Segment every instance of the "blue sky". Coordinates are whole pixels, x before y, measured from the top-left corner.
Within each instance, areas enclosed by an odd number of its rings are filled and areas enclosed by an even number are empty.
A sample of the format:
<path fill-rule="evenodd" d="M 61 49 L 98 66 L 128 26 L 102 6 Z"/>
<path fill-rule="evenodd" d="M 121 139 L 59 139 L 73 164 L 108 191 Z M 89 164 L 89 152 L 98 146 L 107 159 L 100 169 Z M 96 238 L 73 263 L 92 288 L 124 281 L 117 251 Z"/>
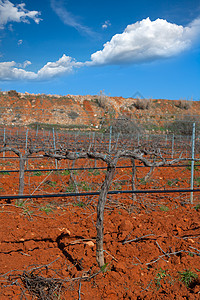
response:
<path fill-rule="evenodd" d="M 18 1 L 0 0 L 0 87 L 2 91 L 14 89 L 20 92 L 40 93 L 65 95 L 69 94 L 76 95 L 98 94 L 103 89 L 106 95 L 116 96 L 131 97 L 138 91 L 146 98 L 189 99 L 200 100 L 200 0 L 162 0 L 158 1 L 142 0 L 138 1 L 132 0 L 117 1 L 111 0 L 92 1 L 68 0 L 26 0 Z"/>

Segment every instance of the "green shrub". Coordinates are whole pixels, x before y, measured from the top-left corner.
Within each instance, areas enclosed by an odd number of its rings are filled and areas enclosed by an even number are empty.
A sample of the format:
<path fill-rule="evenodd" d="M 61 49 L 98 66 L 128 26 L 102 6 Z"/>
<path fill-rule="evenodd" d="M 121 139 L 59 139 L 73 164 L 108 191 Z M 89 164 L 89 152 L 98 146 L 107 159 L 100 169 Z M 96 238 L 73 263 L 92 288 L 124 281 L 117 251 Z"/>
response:
<path fill-rule="evenodd" d="M 76 120 L 79 116 L 79 114 L 77 112 L 73 111 L 72 111 L 68 113 L 69 118 L 73 120 Z"/>
<path fill-rule="evenodd" d="M 157 291 L 161 286 L 161 282 L 162 280 L 165 284 L 166 282 L 166 277 L 170 277 L 169 273 L 168 275 L 167 272 L 167 271 L 162 269 L 161 267 L 159 271 L 156 275 L 155 280 L 155 284 L 157 288 Z"/>
<path fill-rule="evenodd" d="M 70 175 L 70 171 L 68 170 L 64 170 L 63 172 L 62 170 L 62 175 Z"/>
<path fill-rule="evenodd" d="M 198 211 L 200 210 L 200 203 L 198 203 L 198 204 L 194 206 L 194 208 L 197 212 Z"/>
<path fill-rule="evenodd" d="M 49 212 L 52 212 L 52 207 L 51 209 L 50 205 L 47 204 L 47 205 L 40 208 L 40 211 L 44 211 L 47 215 Z"/>
<path fill-rule="evenodd" d="M 169 211 L 169 208 L 166 206 L 162 205 L 158 208 L 160 208 L 160 210 L 165 212 Z"/>
<path fill-rule="evenodd" d="M 31 176 L 41 176 L 42 174 L 42 172 L 40 171 L 33 171 L 31 174 Z"/>
<path fill-rule="evenodd" d="M 184 285 L 188 288 L 190 288 L 191 284 L 198 278 L 198 275 L 192 271 L 188 269 L 184 270 L 186 271 L 180 272 L 179 271 L 180 281 L 184 283 Z"/>

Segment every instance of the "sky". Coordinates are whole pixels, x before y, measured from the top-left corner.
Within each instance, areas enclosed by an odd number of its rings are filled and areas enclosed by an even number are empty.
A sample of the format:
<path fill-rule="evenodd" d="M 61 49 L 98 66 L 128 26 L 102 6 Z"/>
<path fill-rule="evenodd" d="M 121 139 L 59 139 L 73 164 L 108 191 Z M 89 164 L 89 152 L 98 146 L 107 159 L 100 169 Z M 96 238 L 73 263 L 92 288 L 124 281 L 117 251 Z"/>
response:
<path fill-rule="evenodd" d="M 133 97 L 136 93 L 140 93 L 144 98 L 161 99 L 173 99 L 200 100 L 200 0 L 142 0 L 138 1 L 132 0 L 104 0 L 98 1 L 86 0 L 21 0 L 0 0 L 0 87 L 1 91 L 15 90 L 19 92 L 39 93 L 65 95 L 97 95 L 102 91 L 109 96 Z"/>

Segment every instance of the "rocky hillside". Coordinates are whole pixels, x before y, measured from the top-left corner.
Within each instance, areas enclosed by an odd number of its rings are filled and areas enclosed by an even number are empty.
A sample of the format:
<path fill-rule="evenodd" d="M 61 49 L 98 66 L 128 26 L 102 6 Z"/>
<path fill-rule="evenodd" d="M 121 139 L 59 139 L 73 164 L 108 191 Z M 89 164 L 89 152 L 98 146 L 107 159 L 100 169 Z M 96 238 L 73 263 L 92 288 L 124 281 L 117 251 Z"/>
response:
<path fill-rule="evenodd" d="M 7 92 L 1 92 L 0 97 L 0 126 L 30 126 L 36 124 L 41 127 L 50 126 L 55 126 L 65 128 L 79 128 L 81 129 L 90 128 L 98 130 L 110 124 L 114 119 L 127 117 L 126 118 L 136 119 L 137 123 L 146 124 L 153 130 L 157 130 L 169 122 L 182 119 L 193 118 L 200 121 L 200 101 L 173 100 L 153 99 L 139 99 L 116 97 L 109 97 L 102 94 L 94 96 L 89 95 L 83 96 L 79 96 L 69 95 L 65 96 L 38 94 L 38 95 L 26 93 L 24 94 L 17 93 L 16 91 L 11 91 Z"/>

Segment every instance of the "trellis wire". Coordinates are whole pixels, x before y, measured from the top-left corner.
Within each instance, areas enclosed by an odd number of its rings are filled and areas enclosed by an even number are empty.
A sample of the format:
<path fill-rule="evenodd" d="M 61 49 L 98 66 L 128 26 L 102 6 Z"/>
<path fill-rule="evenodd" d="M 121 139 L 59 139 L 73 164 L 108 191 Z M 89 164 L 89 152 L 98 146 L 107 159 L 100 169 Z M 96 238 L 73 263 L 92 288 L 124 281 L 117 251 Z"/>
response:
<path fill-rule="evenodd" d="M 0 196 L 0 200 L 7 199 L 26 199 L 31 198 L 29 199 L 36 198 L 56 198 L 71 197 L 76 196 L 74 197 L 85 196 L 96 196 L 100 194 L 100 192 L 80 192 L 78 193 L 70 193 L 56 194 L 52 194 L 32 195 L 14 195 Z M 192 189 L 194 190 L 188 189 L 172 189 L 170 190 L 125 190 L 121 191 L 121 190 L 112 191 L 108 191 L 109 196 L 110 195 L 129 194 L 159 194 L 178 193 L 183 193 L 200 192 L 200 189 Z"/>

